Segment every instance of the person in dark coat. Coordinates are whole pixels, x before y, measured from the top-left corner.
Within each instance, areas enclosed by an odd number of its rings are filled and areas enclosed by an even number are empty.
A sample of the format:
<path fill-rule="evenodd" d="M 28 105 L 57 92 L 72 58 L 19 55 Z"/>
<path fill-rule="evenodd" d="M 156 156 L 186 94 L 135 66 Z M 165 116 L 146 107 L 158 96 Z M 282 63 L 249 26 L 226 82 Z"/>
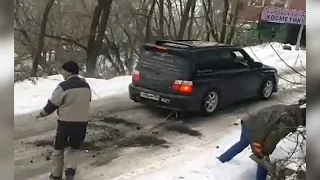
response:
<path fill-rule="evenodd" d="M 299 126 L 306 126 L 306 108 L 302 108 L 297 104 L 293 105 L 276 105 L 264 108 L 258 112 L 254 115 L 251 115 L 241 121 L 241 131 L 240 140 L 221 155 L 217 159 L 223 163 L 228 162 L 250 145 L 254 155 L 259 159 L 266 158 L 273 152 L 279 142 L 290 133 L 296 131 Z M 268 172 L 264 166 L 258 164 L 256 175 L 256 180 L 266 180 Z"/>
<path fill-rule="evenodd" d="M 54 150 L 52 156 L 52 170 L 50 175 L 50 179 L 55 180 L 62 180 L 63 169 L 66 168 L 65 172 L 66 180 L 72 180 L 76 172 L 77 159 L 79 156 L 80 148 L 85 138 L 86 134 L 87 125 L 89 118 L 91 95 L 91 90 L 89 85 L 84 78 L 80 78 L 78 75 L 79 71 L 79 67 L 77 63 L 73 61 L 68 61 L 62 65 L 61 72 L 65 80 L 59 84 L 53 92 L 51 97 L 48 101 L 46 105 L 36 118 L 46 117 L 56 111 L 59 117 L 58 121 L 58 125 L 54 142 Z M 65 157 L 67 163 L 65 166 L 64 162 Z M 64 155 L 66 147 L 67 149 L 66 155 Z"/>

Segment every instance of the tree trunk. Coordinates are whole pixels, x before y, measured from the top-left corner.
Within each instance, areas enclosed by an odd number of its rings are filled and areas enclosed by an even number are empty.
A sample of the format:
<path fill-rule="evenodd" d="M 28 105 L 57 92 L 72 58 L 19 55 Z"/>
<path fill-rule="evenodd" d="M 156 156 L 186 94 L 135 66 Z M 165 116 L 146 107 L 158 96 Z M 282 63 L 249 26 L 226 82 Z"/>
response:
<path fill-rule="evenodd" d="M 86 70 L 87 76 L 92 77 L 94 76 L 95 68 L 95 63 L 93 63 L 95 60 L 95 58 L 93 54 L 94 48 L 94 43 L 96 38 L 96 34 L 97 28 L 99 24 L 99 21 L 101 14 L 102 9 L 100 5 L 98 4 L 95 8 L 93 14 L 93 18 L 91 22 L 90 28 L 88 41 L 87 46 L 88 47 L 86 63 Z"/>
<path fill-rule="evenodd" d="M 156 2 L 156 0 L 153 0 L 152 4 L 147 16 L 146 29 L 146 36 L 145 40 L 146 42 L 150 41 L 151 35 L 152 37 L 151 26 L 151 22 L 153 13 L 155 8 Z"/>
<path fill-rule="evenodd" d="M 128 71 L 128 74 L 132 74 L 133 66 L 133 61 L 134 63 L 133 58 L 134 53 L 132 50 L 131 53 L 126 62 L 126 66 Z"/>
<path fill-rule="evenodd" d="M 173 30 L 174 38 L 177 38 L 177 30 L 175 22 L 172 11 L 172 4 L 171 0 L 167 0 L 167 6 L 169 17 L 168 30 L 170 33 L 171 29 L 171 22 L 173 25 Z"/>
<path fill-rule="evenodd" d="M 159 19 L 160 35 L 163 40 L 164 36 L 164 0 L 159 0 L 159 14 L 160 12 Z"/>
<path fill-rule="evenodd" d="M 52 62 L 52 50 L 50 48 L 49 53 L 49 58 L 48 56 L 49 62 Z"/>
<path fill-rule="evenodd" d="M 87 57 L 86 62 L 86 75 L 89 77 L 95 77 L 96 64 L 95 62 L 96 56 L 95 58 L 93 54 L 89 54 L 91 55 Z"/>
<path fill-rule="evenodd" d="M 116 57 L 116 60 L 119 68 L 121 72 L 120 76 L 121 75 L 126 75 L 126 72 L 122 61 L 120 55 L 120 48 L 118 47 L 114 47 L 114 48 L 113 50 Z"/>
<path fill-rule="evenodd" d="M 41 54 L 43 50 L 44 40 L 46 29 L 48 17 L 51 9 L 55 0 L 49 0 L 45 8 L 42 18 L 41 27 L 39 36 L 38 41 L 38 45 L 35 57 L 34 58 L 32 65 L 31 73 L 30 76 L 33 77 L 37 77 L 38 66 L 41 58 L 42 58 Z"/>
<path fill-rule="evenodd" d="M 196 4 L 195 2 L 192 6 L 191 11 L 191 17 L 189 22 L 188 35 L 188 39 L 191 39 L 193 26 L 194 18 L 194 16 Z"/>
<path fill-rule="evenodd" d="M 185 31 L 187 23 L 189 20 L 189 14 L 190 10 L 194 3 L 195 5 L 196 1 L 197 0 L 188 0 L 186 4 L 186 7 L 184 9 L 180 23 L 180 25 L 178 35 L 178 39 L 183 39 L 183 38 Z"/>
<path fill-rule="evenodd" d="M 116 72 L 117 74 L 117 76 L 121 74 L 121 71 L 115 62 L 112 58 L 110 54 L 109 47 L 108 47 L 101 53 L 105 56 L 106 56 L 109 61 Z"/>
<path fill-rule="evenodd" d="M 47 72 L 48 68 L 47 57 L 47 50 L 45 49 L 43 49 L 42 55 L 39 62 L 40 67 L 44 70 L 43 71 Z"/>
<path fill-rule="evenodd" d="M 219 41 L 217 33 L 214 28 L 213 25 L 212 21 L 210 17 L 210 11 L 212 10 L 207 8 L 204 0 L 203 1 L 203 6 L 205 11 L 206 21 L 206 25 L 207 31 L 211 32 L 211 34 L 215 41 Z M 209 37 L 210 34 L 207 34 L 207 39 L 210 39 L 210 35 Z M 211 0 L 208 0 L 208 4 L 211 4 Z"/>
<path fill-rule="evenodd" d="M 90 53 L 95 40 L 96 35 L 96 31 L 99 24 L 99 20 L 101 13 L 102 9 L 100 5 L 97 5 L 94 10 L 93 15 L 93 16 L 90 27 L 89 36 L 87 44 L 88 50 L 88 54 Z"/>
<path fill-rule="evenodd" d="M 48 73 L 49 75 L 53 75 L 54 73 L 53 72 L 54 66 L 51 66 L 52 62 L 53 62 L 52 57 L 52 49 L 49 50 L 49 55 L 48 60 L 49 58 L 49 64 L 47 65 L 52 67 L 48 68 Z"/>
<path fill-rule="evenodd" d="M 87 76 L 91 77 L 95 77 L 96 69 L 97 58 L 101 50 L 102 42 L 103 37 L 104 37 L 107 24 L 110 12 L 112 1 L 113 0 L 98 0 L 98 4 L 94 11 L 92 23 L 91 24 L 89 37 L 88 42 L 88 47 L 86 64 Z M 96 33 L 97 28 L 98 32 Z M 100 18 L 100 23 L 99 21 Z"/>
<path fill-rule="evenodd" d="M 222 24 L 223 23 L 221 32 L 220 43 L 224 43 L 225 41 L 226 34 L 227 22 L 229 7 L 229 0 L 224 0 L 224 9 L 223 20 Z"/>
<path fill-rule="evenodd" d="M 238 18 L 240 10 L 240 4 L 239 0 L 237 0 L 236 5 L 235 11 L 233 17 L 232 22 L 232 26 L 230 31 L 229 36 L 226 43 L 229 44 L 231 44 L 235 33 L 237 21 L 238 21 Z"/>
<path fill-rule="evenodd" d="M 208 24 L 209 22 L 208 23 L 206 19 L 205 22 L 206 20 L 205 26 L 206 30 L 206 41 L 210 41 L 210 29 Z"/>

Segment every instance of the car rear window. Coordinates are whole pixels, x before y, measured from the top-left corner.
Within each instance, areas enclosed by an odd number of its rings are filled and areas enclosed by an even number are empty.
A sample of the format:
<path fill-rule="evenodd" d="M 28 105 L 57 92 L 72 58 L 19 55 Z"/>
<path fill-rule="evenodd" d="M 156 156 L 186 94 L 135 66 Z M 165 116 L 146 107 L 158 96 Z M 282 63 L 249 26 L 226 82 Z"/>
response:
<path fill-rule="evenodd" d="M 156 73 L 161 76 L 169 76 L 173 78 L 184 78 L 188 76 L 188 68 L 189 70 L 187 58 L 186 59 L 180 55 L 164 52 L 151 51 L 145 50 L 141 55 L 137 65 L 137 70 L 145 72 Z"/>

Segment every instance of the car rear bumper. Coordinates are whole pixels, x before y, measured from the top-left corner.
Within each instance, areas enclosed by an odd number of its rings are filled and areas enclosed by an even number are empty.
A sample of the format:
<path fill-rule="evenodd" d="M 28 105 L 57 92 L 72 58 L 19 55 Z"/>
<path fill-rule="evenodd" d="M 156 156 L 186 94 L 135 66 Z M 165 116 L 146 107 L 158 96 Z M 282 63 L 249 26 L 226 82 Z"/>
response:
<path fill-rule="evenodd" d="M 141 103 L 160 107 L 173 110 L 180 111 L 198 111 L 200 108 L 200 101 L 197 97 L 193 96 L 172 95 L 161 93 L 151 90 L 144 88 L 138 87 L 130 83 L 129 88 L 129 98 L 133 100 Z M 159 100 L 153 100 L 142 97 L 140 95 L 141 92 L 155 95 L 159 95 Z"/>

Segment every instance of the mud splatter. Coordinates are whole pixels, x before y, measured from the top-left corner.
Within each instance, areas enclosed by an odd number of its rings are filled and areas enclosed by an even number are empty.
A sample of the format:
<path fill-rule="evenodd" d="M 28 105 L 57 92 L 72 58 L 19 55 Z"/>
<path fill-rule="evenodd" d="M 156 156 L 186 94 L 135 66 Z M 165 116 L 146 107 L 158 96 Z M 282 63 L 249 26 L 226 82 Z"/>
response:
<path fill-rule="evenodd" d="M 167 143 L 167 141 L 162 139 L 160 139 L 154 136 L 150 136 L 143 135 L 139 136 L 127 139 L 117 144 L 120 147 L 139 147 L 156 146 L 160 146 Z"/>
<path fill-rule="evenodd" d="M 100 121 L 106 122 L 104 123 L 115 124 L 122 124 L 126 126 L 133 127 L 141 126 L 138 123 L 130 122 L 124 119 L 111 116 L 109 117 L 105 117 Z"/>
<path fill-rule="evenodd" d="M 195 136 L 198 137 L 202 136 L 202 133 L 196 130 L 191 129 L 191 128 L 186 125 L 182 124 L 169 124 L 166 126 L 166 130 L 171 131 L 177 132 L 181 134 L 187 134 L 191 136 Z"/>

